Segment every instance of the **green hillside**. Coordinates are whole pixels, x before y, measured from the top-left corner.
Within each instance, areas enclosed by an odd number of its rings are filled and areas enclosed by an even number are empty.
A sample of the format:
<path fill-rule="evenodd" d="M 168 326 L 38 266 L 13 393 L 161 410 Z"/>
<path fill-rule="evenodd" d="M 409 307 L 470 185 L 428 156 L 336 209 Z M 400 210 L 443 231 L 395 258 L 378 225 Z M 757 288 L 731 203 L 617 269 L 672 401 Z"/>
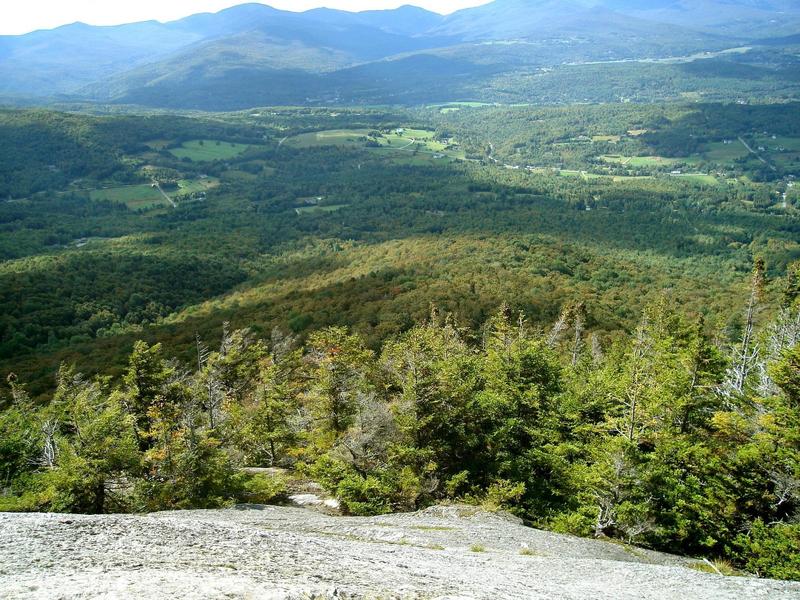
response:
<path fill-rule="evenodd" d="M 735 0 L 647 3 L 610 0 L 499 0 L 442 17 L 413 7 L 358 13 L 330 10 L 287 12 L 256 4 L 233 7 L 216 14 L 203 14 L 168 23 L 150 22 L 99 29 L 80 24 L 18 36 L 0 37 L 0 95 L 17 102 L 64 100 L 97 101 L 177 109 L 232 110 L 268 105 L 414 104 L 461 101 L 552 103 L 633 101 L 644 102 L 684 99 L 724 100 L 745 99 L 792 100 L 797 98 L 796 32 L 800 29 L 800 11 L 794 3 Z"/>
<path fill-rule="evenodd" d="M 440 504 L 511 513 L 531 527 L 618 544 L 613 556 L 673 553 L 664 569 L 697 568 L 695 579 L 724 594 L 724 575 L 800 580 L 800 51 L 800 8 L 792 0 L 497 0 L 444 16 L 413 7 L 356 13 L 320 8 L 296 14 L 253 3 L 183 19 L 99 28 L 81 24 L 0 39 L 0 146 L 0 511 L 86 514 L 133 513 L 288 503 L 294 494 L 325 490 L 318 509 L 354 516 L 416 511 Z M 475 539 L 458 552 L 473 561 L 501 564 L 489 540 Z M 387 546 L 450 554 L 451 549 L 381 532 Z M 523 546 L 517 562 L 555 559 Z M 205 564 L 229 580 L 231 565 Z M 748 580 L 752 589 L 778 589 L 778 584 Z"/>

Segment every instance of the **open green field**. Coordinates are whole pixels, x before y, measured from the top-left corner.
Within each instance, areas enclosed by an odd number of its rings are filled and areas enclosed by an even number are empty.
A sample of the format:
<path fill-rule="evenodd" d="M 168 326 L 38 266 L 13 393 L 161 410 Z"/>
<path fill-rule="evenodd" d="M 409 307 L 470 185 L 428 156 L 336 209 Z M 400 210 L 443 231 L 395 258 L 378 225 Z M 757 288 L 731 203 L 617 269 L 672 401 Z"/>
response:
<path fill-rule="evenodd" d="M 295 208 L 295 212 L 299 215 L 306 214 L 325 213 L 329 213 L 338 211 L 350 205 L 346 204 L 341 204 L 337 205 L 315 206 L 307 206 Z"/>
<path fill-rule="evenodd" d="M 431 152 L 443 152 L 447 146 L 442 142 L 434 139 L 434 132 L 426 130 L 410 129 L 400 129 L 382 135 L 378 140 L 382 147 L 396 149 L 407 149 L 412 151 L 416 148 L 420 150 Z"/>
<path fill-rule="evenodd" d="M 755 141 L 758 147 L 763 147 L 767 151 L 762 153 L 766 159 L 775 165 L 788 172 L 796 175 L 800 174 L 800 138 L 780 136 L 776 136 L 773 140 L 772 136 L 758 136 Z"/>
<path fill-rule="evenodd" d="M 249 146 L 242 144 L 233 143 L 216 140 L 195 140 L 186 142 L 179 148 L 171 149 L 170 152 L 179 159 L 187 158 L 195 162 L 207 162 L 217 160 L 226 160 L 234 158 L 242 154 Z"/>
<path fill-rule="evenodd" d="M 625 176 L 601 174 L 575 170 L 561 170 L 556 174 L 561 177 L 579 177 L 586 181 L 596 179 L 610 180 L 614 183 L 620 183 L 628 181 L 652 179 L 652 176 Z"/>
<path fill-rule="evenodd" d="M 337 145 L 342 146 L 350 146 L 363 145 L 365 137 L 369 135 L 370 130 L 364 129 L 353 129 L 349 130 L 332 130 L 308 133 L 299 135 L 289 139 L 286 143 L 291 146 L 297 148 L 309 148 L 313 147 Z"/>
<path fill-rule="evenodd" d="M 427 106 L 427 108 L 438 108 L 443 115 L 451 112 L 455 112 L 464 108 L 475 108 L 487 106 L 496 106 L 497 104 L 478 102 L 450 102 L 452 103 L 438 104 L 432 104 Z"/>
<path fill-rule="evenodd" d="M 210 178 L 190 180 L 184 179 L 178 181 L 179 190 L 178 194 L 186 194 L 207 191 L 219 185 L 219 180 L 215 178 L 209 177 Z"/>
<path fill-rule="evenodd" d="M 611 176 L 592 173 L 586 171 L 570 170 L 560 170 L 558 175 L 562 177 L 578 177 L 587 180 L 605 178 L 610 178 Z"/>
<path fill-rule="evenodd" d="M 706 174 L 700 173 L 688 173 L 686 174 L 674 175 L 674 177 L 700 184 L 707 185 L 716 185 L 720 182 L 714 176 Z"/>
<path fill-rule="evenodd" d="M 621 136 L 617 135 L 596 135 L 592 137 L 592 142 L 606 142 L 617 143 L 621 140 Z"/>
<path fill-rule="evenodd" d="M 391 155 L 391 162 L 395 165 L 418 166 L 430 166 L 434 164 L 440 164 L 443 162 L 451 162 L 459 159 L 443 154 L 418 153 L 416 154 L 403 152 Z"/>
<path fill-rule="evenodd" d="M 131 210 L 167 205 L 167 202 L 158 189 L 152 188 L 150 184 L 133 185 L 123 186 L 93 190 L 90 193 L 90 198 L 95 201 L 108 201 L 125 204 Z"/>
<path fill-rule="evenodd" d="M 378 140 L 382 148 L 396 150 L 401 150 L 412 153 L 421 153 L 441 157 L 463 160 L 466 154 L 458 147 L 449 147 L 448 143 L 435 139 L 435 133 L 429 130 L 415 129 L 400 129 L 382 135 Z"/>
<path fill-rule="evenodd" d="M 800 152 L 791 152 L 789 153 L 780 153 L 770 154 L 769 158 L 774 163 L 784 169 L 795 174 L 800 174 Z"/>
<path fill-rule="evenodd" d="M 302 134 L 287 140 L 287 144 L 297 148 L 306 148 L 324 146 L 340 146 L 361 147 L 375 151 L 402 151 L 410 153 L 423 153 L 456 159 L 462 159 L 466 156 L 463 151 L 457 148 L 448 148 L 448 144 L 434 138 L 435 134 L 432 130 L 399 128 L 370 138 L 371 130 L 362 129 L 340 130 L 331 130 Z M 370 140 L 374 143 L 371 147 L 367 145 Z"/>
<path fill-rule="evenodd" d="M 737 140 L 733 140 L 729 143 L 719 142 L 710 143 L 705 145 L 703 153 L 704 158 L 710 161 L 717 162 L 731 162 L 748 154 L 747 149 Z"/>
<path fill-rule="evenodd" d="M 671 166 L 678 162 L 682 162 L 682 160 L 652 156 L 643 156 L 633 157 L 618 155 L 603 155 L 598 157 L 605 162 L 612 164 L 618 164 L 623 166 L 638 167 L 648 167 Z"/>
<path fill-rule="evenodd" d="M 762 146 L 771 152 L 780 151 L 781 148 L 787 151 L 800 152 L 800 138 L 777 136 L 774 139 L 770 136 L 758 136 L 755 140 L 758 146 Z"/>
<path fill-rule="evenodd" d="M 163 139 L 157 139 L 155 140 L 148 141 L 145 145 L 154 150 L 160 151 L 164 149 L 173 142 L 173 140 Z"/>

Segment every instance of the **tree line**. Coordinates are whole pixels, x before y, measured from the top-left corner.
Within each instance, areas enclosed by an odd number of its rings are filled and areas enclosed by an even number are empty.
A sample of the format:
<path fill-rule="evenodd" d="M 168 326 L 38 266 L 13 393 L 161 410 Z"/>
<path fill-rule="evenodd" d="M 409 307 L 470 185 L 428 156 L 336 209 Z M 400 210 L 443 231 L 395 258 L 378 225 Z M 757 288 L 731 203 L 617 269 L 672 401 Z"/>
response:
<path fill-rule="evenodd" d="M 231 503 L 279 501 L 292 478 L 312 478 L 337 497 L 348 514 L 364 515 L 413 510 L 438 502 L 459 501 L 512 511 L 534 525 L 560 532 L 616 539 L 661 550 L 715 558 L 761 576 L 800 579 L 800 293 L 797 267 L 788 276 L 780 310 L 771 310 L 763 300 L 764 268 L 756 263 L 737 341 L 726 345 L 701 320 L 682 313 L 666 294 L 649 305 L 632 333 L 606 345 L 586 329 L 586 307 L 579 302 L 566 307 L 552 328 L 538 329 L 504 305 L 477 331 L 462 328 L 454 319 L 433 309 L 429 318 L 371 351 L 362 337 L 341 326 L 311 332 L 304 344 L 277 329 L 267 341 L 246 330 L 224 329 L 220 346 L 212 352 L 198 337 L 191 366 L 166 357 L 161 345 L 136 342 L 121 380 L 85 377 L 65 365 L 59 370 L 57 389 L 47 404 L 34 403 L 14 375 L 9 376 L 9 398 L 0 415 L 0 509 L 93 513 L 224 506 Z M 283 467 L 286 476 L 253 475 L 246 467 Z"/>

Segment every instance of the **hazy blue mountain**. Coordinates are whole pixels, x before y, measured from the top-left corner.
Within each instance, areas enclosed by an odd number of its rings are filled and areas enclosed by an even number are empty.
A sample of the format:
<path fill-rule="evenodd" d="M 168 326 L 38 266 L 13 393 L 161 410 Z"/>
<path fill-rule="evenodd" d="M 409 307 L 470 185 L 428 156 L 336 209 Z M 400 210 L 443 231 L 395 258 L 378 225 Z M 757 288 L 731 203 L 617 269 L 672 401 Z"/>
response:
<path fill-rule="evenodd" d="M 441 27 L 442 31 L 460 34 L 473 39 L 491 39 L 501 36 L 517 36 L 524 37 L 544 31 L 556 31 L 568 24 L 574 30 L 579 23 L 588 31 L 614 30 L 629 16 L 650 24 L 673 25 L 688 30 L 751 39 L 772 34 L 776 36 L 797 32 L 800 27 L 800 3 L 795 0 L 497 0 L 489 4 L 455 13 L 446 19 Z"/>
<path fill-rule="evenodd" d="M 92 27 L 81 23 L 21 36 L 0 36 L 0 97 L 62 97 L 198 108 L 241 107 L 268 103 L 370 98 L 379 101 L 409 101 L 422 95 L 448 96 L 447 92 L 481 87 L 483 78 L 520 68 L 547 68 L 569 63 L 669 57 L 741 46 L 761 38 L 760 44 L 790 45 L 800 31 L 800 2 L 792 0 L 496 0 L 489 4 L 460 11 L 446 17 L 412 6 L 356 13 L 322 8 L 300 13 L 283 11 L 252 2 L 215 13 L 198 14 L 170 23 L 147 22 L 111 27 Z M 409 90 L 403 79 L 425 85 L 425 90 Z"/>
<path fill-rule="evenodd" d="M 166 31 L 164 26 L 156 22 L 144 22 L 116 27 L 95 27 L 78 23 L 51 30 L 37 31 L 24 36 L 0 36 L 0 93 L 48 94 L 74 92 L 86 84 L 146 62 L 152 62 L 203 38 L 190 30 Z"/>
<path fill-rule="evenodd" d="M 751 39 L 769 36 L 777 36 L 795 33 L 800 29 L 800 2 L 793 0 L 660 0 L 653 2 L 637 2 L 633 0 L 599 0 L 601 5 L 649 20 L 679 25 L 722 35 L 731 35 Z"/>
<path fill-rule="evenodd" d="M 260 4 L 244 4 L 214 14 L 204 13 L 169 23 L 148 22 L 112 27 L 94 27 L 78 23 L 48 31 L 40 31 L 22 36 L 0 36 L 0 94 L 49 95 L 76 92 L 87 85 L 109 80 L 109 85 L 127 70 L 136 81 L 142 82 L 142 73 L 137 67 L 166 60 L 160 68 L 145 70 L 158 77 L 189 61 L 197 67 L 200 57 L 208 61 L 202 70 L 213 71 L 221 64 L 237 69 L 264 61 L 269 66 L 323 70 L 449 43 L 424 33 L 441 20 L 441 16 L 411 6 L 391 11 L 373 11 L 353 13 L 323 9 L 301 13 L 282 11 Z"/>
<path fill-rule="evenodd" d="M 376 28 L 387 32 L 404 35 L 417 36 L 424 35 L 430 30 L 441 24 L 445 20 L 444 16 L 410 5 L 406 5 L 393 10 L 375 10 L 352 13 L 324 8 L 314 9 L 306 12 L 305 15 L 317 21 L 343 25 L 352 24 L 358 24 Z"/>
<path fill-rule="evenodd" d="M 526 40 L 559 39 L 564 46 L 580 38 L 588 39 L 597 44 L 594 55 L 598 58 L 607 56 L 609 48 L 614 47 L 614 55 L 619 57 L 618 47 L 625 45 L 630 51 L 622 54 L 645 56 L 655 53 L 662 55 L 675 54 L 675 47 L 707 48 L 729 45 L 729 40 L 677 25 L 663 23 L 623 14 L 592 0 L 498 0 L 489 4 L 453 13 L 434 32 L 456 36 L 466 40 Z"/>

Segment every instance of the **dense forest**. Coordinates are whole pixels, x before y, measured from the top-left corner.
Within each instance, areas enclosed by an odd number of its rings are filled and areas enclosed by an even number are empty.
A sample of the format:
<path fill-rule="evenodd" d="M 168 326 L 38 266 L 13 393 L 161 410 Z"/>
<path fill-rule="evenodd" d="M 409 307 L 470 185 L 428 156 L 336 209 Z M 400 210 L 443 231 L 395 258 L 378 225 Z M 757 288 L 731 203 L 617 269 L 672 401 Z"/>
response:
<path fill-rule="evenodd" d="M 771 276 L 779 276 L 799 257 L 796 187 L 793 182 L 794 106 L 718 106 L 725 117 L 715 120 L 710 106 L 594 106 L 563 108 L 446 106 L 403 111 L 359 109 L 262 109 L 213 117 L 137 116 L 90 116 L 42 111 L 0 112 L 3 135 L 0 180 L 7 181 L 0 215 L 0 369 L 20 375 L 37 399 L 53 389 L 53 374 L 63 361 L 91 374 L 108 371 L 118 375 L 135 339 L 163 342 L 184 358 L 190 353 L 195 332 L 209 338 L 227 321 L 265 335 L 275 326 L 286 326 L 299 335 L 330 325 L 352 326 L 373 348 L 424 318 L 432 301 L 476 329 L 505 299 L 538 324 L 556 319 L 561 306 L 588 297 L 587 326 L 609 339 L 634 327 L 640 310 L 663 288 L 672 288 L 677 300 L 723 329 L 736 330 L 739 316 L 728 308 L 744 287 L 753 256 L 763 256 Z M 384 135 L 399 128 L 432 137 L 424 144 L 396 136 L 395 148 Z M 768 150 L 758 157 L 723 141 L 740 137 Z M 341 143 L 318 141 L 319 132 L 358 132 Z M 57 165 L 36 156 L 41 145 Z M 175 207 L 151 187 L 160 183 Z"/>
<path fill-rule="evenodd" d="M 715 569 L 799 579 L 800 441 L 800 300 L 800 225 L 798 105 L 689 104 L 546 107 L 454 103 L 408 109 L 265 108 L 226 114 L 147 115 L 3 110 L 0 116 L 0 370 L 7 379 L 0 390 L 0 511 L 129 512 L 281 501 L 294 478 L 320 481 L 351 514 L 375 514 L 455 501 L 512 511 L 538 527 L 715 559 Z M 285 477 L 255 476 L 247 467 L 286 468 Z"/>
<path fill-rule="evenodd" d="M 503 306 L 476 331 L 433 308 L 428 319 L 385 341 L 377 353 L 343 326 L 313 331 L 302 346 L 294 336 L 276 328 L 266 341 L 245 330 L 223 329 L 221 345 L 213 352 L 198 336 L 192 364 L 168 358 L 159 344 L 136 343 L 119 382 L 107 377 L 87 378 L 65 365 L 58 373 L 57 388 L 46 404 L 34 403 L 16 376 L 8 377 L 12 398 L 0 416 L 0 475 L 7 490 L 0 498 L 1 510 L 40 510 L 97 513 L 222 506 L 234 502 L 280 502 L 291 478 L 313 478 L 335 495 L 348 514 L 367 515 L 416 509 L 441 501 L 467 502 L 514 512 L 536 526 L 718 560 L 714 568 L 780 578 L 800 578 L 798 509 L 800 500 L 800 265 L 779 283 L 783 293 L 778 312 L 764 303 L 764 265 L 757 261 L 748 293 L 738 299 L 745 316 L 739 336 L 729 344 L 708 333 L 701 317 L 687 315 L 665 294 L 645 308 L 633 333 L 606 346 L 586 327 L 586 307 L 580 303 L 568 306 L 548 329 L 533 327 L 523 315 Z M 260 475 L 244 467 L 285 467 L 287 475 Z"/>

